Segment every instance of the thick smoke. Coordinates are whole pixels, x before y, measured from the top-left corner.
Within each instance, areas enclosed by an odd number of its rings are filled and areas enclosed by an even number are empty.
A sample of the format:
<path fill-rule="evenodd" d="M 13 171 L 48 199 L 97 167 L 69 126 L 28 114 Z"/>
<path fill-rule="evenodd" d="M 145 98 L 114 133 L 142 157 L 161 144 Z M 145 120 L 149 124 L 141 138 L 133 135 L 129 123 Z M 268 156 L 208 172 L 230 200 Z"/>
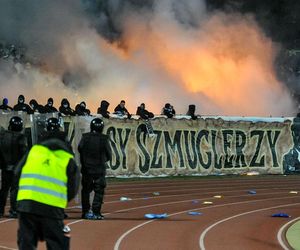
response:
<path fill-rule="evenodd" d="M 293 114 L 293 104 L 285 88 L 276 78 L 273 67 L 276 49 L 270 39 L 265 36 L 251 16 L 227 15 L 221 12 L 209 14 L 203 1 L 197 0 L 180 1 L 172 0 L 150 0 L 136 1 L 132 0 L 90 1 L 44 1 L 40 3 L 33 0 L 2 0 L 0 11 L 0 38 L 14 44 L 20 44 L 27 48 L 26 57 L 29 63 L 16 63 L 8 59 L 0 64 L 0 81 L 1 93 L 15 100 L 20 93 L 25 93 L 27 99 L 35 97 L 43 103 L 51 94 L 57 103 L 64 97 L 68 97 L 73 105 L 84 99 L 94 112 L 102 99 L 106 99 L 112 103 L 111 110 L 122 99 L 126 99 L 131 113 L 142 102 L 146 102 L 147 108 L 158 114 L 165 102 L 171 102 L 179 113 L 186 113 L 188 104 L 195 103 L 200 114 L 227 115 L 261 115 L 288 116 Z"/>

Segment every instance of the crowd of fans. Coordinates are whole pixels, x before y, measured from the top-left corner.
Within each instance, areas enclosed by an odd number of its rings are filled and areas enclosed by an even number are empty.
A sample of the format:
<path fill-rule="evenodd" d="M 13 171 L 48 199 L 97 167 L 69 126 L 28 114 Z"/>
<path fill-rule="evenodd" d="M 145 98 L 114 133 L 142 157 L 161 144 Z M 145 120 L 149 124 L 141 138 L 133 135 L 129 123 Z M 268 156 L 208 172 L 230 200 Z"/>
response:
<path fill-rule="evenodd" d="M 39 114 L 59 112 L 62 116 L 87 116 L 91 115 L 90 109 L 87 109 L 86 103 L 83 101 L 76 105 L 75 110 L 71 108 L 69 101 L 65 98 L 62 99 L 60 107 L 58 109 L 54 107 L 54 102 L 53 98 L 49 98 L 46 105 L 42 105 L 38 103 L 35 99 L 30 100 L 29 104 L 26 104 L 24 95 L 19 95 L 17 104 L 12 107 L 8 106 L 8 99 L 4 97 L 2 105 L 0 105 L 0 110 L 5 112 L 18 111 L 22 111 L 28 114 L 41 113 Z M 121 100 L 119 104 L 115 108 L 113 114 L 117 115 L 122 117 L 131 118 L 132 114 L 126 109 L 124 100 Z M 154 117 L 154 114 L 146 109 L 146 105 L 142 102 L 137 108 L 136 115 L 140 116 L 140 118 L 148 120 Z M 105 118 L 110 118 L 110 113 L 108 110 L 110 103 L 104 99 L 100 104 L 100 106 L 97 110 L 97 114 L 101 115 Z M 176 113 L 175 109 L 170 103 L 166 103 L 162 110 L 161 115 L 164 115 L 168 118 L 172 118 Z M 189 105 L 188 110 L 186 115 L 190 116 L 193 120 L 198 118 L 195 114 L 196 105 Z"/>

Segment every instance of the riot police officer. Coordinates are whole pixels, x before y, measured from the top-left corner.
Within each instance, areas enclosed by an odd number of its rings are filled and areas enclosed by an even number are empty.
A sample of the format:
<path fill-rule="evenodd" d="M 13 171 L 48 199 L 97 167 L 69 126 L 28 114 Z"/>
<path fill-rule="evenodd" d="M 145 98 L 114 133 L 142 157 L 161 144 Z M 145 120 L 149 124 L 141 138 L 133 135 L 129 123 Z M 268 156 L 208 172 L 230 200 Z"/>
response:
<path fill-rule="evenodd" d="M 15 116 L 10 119 L 9 124 L 8 130 L 4 131 L 0 133 L 0 152 L 1 158 L 2 178 L 0 194 L 0 217 L 3 216 L 7 198 L 10 191 L 10 206 L 9 217 L 13 218 L 17 218 L 16 209 L 16 195 L 15 193 L 16 191 L 13 185 L 14 177 L 14 172 L 16 165 L 25 153 L 27 149 L 27 140 L 25 136 L 21 132 L 23 129 L 23 121 L 19 116 Z"/>
<path fill-rule="evenodd" d="M 59 122 L 57 118 L 49 118 L 46 123 L 47 131 L 47 136 L 44 136 L 40 142 L 32 147 L 27 156 L 22 159 L 16 170 L 16 179 L 18 184 L 17 205 L 17 209 L 19 213 L 18 245 L 20 250 L 36 249 L 38 240 L 45 240 L 48 249 L 69 249 L 69 238 L 64 235 L 64 210 L 67 206 L 67 202 L 73 199 L 78 191 L 79 175 L 79 171 L 74 160 L 74 155 L 59 132 Z"/>
<path fill-rule="evenodd" d="M 102 134 L 104 126 L 103 122 L 100 118 L 96 118 L 91 121 L 90 126 L 90 132 L 83 135 L 78 147 L 78 150 L 80 154 L 81 167 L 82 179 L 82 189 L 81 193 L 82 197 L 82 219 L 101 220 L 104 218 L 101 212 L 101 208 L 103 201 L 104 195 L 104 191 L 106 186 L 106 182 L 105 178 L 106 174 L 107 162 L 111 160 L 111 149 L 109 143 L 109 139 L 107 135 Z M 91 208 L 89 198 L 91 191 L 95 191 L 94 199 Z"/>

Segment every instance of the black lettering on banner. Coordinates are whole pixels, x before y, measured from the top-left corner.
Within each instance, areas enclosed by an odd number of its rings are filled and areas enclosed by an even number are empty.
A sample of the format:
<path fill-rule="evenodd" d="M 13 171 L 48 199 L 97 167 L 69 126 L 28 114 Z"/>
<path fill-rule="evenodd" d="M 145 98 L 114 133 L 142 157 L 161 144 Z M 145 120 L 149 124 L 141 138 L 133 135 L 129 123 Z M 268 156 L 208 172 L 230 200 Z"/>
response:
<path fill-rule="evenodd" d="M 279 167 L 278 160 L 277 161 L 276 144 L 278 139 L 281 132 L 282 131 L 274 131 L 275 132 L 274 138 L 272 142 L 272 133 L 273 131 L 269 130 L 267 132 L 267 136 L 269 144 L 271 151 L 273 163 L 273 167 Z"/>
<path fill-rule="evenodd" d="M 250 134 L 251 138 L 255 136 L 258 136 L 258 141 L 257 143 L 255 152 L 250 163 L 250 167 L 264 167 L 264 162 L 265 158 L 264 154 L 259 160 L 259 162 L 257 162 L 257 158 L 258 158 L 264 136 L 264 131 L 255 130 L 250 132 L 252 133 Z"/>
<path fill-rule="evenodd" d="M 246 144 L 246 134 L 242 131 L 238 130 L 234 133 L 236 133 L 236 160 L 235 167 L 238 168 L 245 167 L 247 166 L 245 160 L 245 156 L 243 150 Z"/>
<path fill-rule="evenodd" d="M 159 145 L 162 133 L 162 131 L 158 131 L 156 130 L 153 132 L 157 135 L 156 136 L 153 152 L 153 158 L 151 162 L 151 168 L 162 168 L 162 163 L 163 165 L 162 161 L 163 159 L 162 155 L 160 155 L 158 156 L 159 151 L 158 150 Z M 158 161 L 157 163 L 157 159 L 158 157 Z"/>
<path fill-rule="evenodd" d="M 186 131 L 186 130 L 182 132 L 184 132 L 185 144 L 185 152 L 187 156 L 187 161 L 188 159 L 189 166 L 191 169 L 195 169 L 197 166 L 197 153 L 196 149 L 195 136 L 196 132 L 194 131 Z M 189 145 L 191 145 L 192 150 L 193 154 L 193 160 L 190 152 L 190 148 Z M 191 140 L 189 144 L 189 133 L 190 134 L 190 138 Z"/>
<path fill-rule="evenodd" d="M 222 161 L 223 157 L 221 155 L 218 159 L 217 150 L 216 152 L 216 147 L 217 131 L 215 130 L 211 130 L 212 140 L 212 148 L 214 156 L 214 162 L 215 160 L 214 167 L 217 169 L 221 169 L 222 167 Z"/>
<path fill-rule="evenodd" d="M 107 135 L 109 136 L 111 144 L 110 142 L 110 144 L 112 148 L 112 151 L 115 155 L 115 163 L 113 166 L 113 160 L 111 160 L 110 165 L 112 170 L 115 170 L 119 168 L 120 166 L 120 157 L 119 153 L 117 149 L 116 140 L 116 129 L 113 127 L 109 127 L 107 130 Z"/>
<path fill-rule="evenodd" d="M 137 128 L 136 132 L 136 136 L 137 144 L 139 148 L 143 155 L 141 156 L 140 154 L 138 155 L 139 159 L 139 168 L 142 173 L 147 173 L 145 172 L 149 171 L 150 165 L 150 155 L 147 150 L 145 146 L 144 146 L 146 142 L 146 137 L 147 135 L 145 131 L 143 130 L 144 124 L 142 124 Z M 143 137 L 141 142 L 141 136 Z M 143 163 L 144 160 L 144 165 Z"/>
<path fill-rule="evenodd" d="M 171 139 L 168 131 L 164 131 L 165 144 L 165 148 L 167 156 L 167 163 L 166 167 L 169 168 L 173 168 L 170 151 L 169 150 L 170 147 L 174 154 L 178 151 L 179 157 L 179 166 L 182 168 L 184 168 L 184 160 L 182 151 L 181 146 L 181 137 L 182 131 L 176 130 L 173 140 L 173 143 Z"/>
<path fill-rule="evenodd" d="M 118 128 L 117 130 L 118 132 L 120 144 L 120 146 L 123 158 L 122 156 L 122 168 L 125 169 L 126 169 L 126 149 L 128 141 L 129 136 L 131 132 L 131 129 L 127 128 L 125 130 L 125 139 L 123 139 L 122 135 L 123 130 L 122 128 Z"/>
<path fill-rule="evenodd" d="M 207 156 L 207 163 L 204 162 L 203 157 L 201 151 L 201 141 L 203 136 L 209 144 L 208 138 L 209 134 L 209 131 L 207 130 L 201 130 L 198 134 L 196 143 L 197 145 L 197 151 L 200 164 L 204 167 L 202 168 L 209 169 L 211 166 L 212 160 L 212 156 L 211 152 L 206 152 Z"/>
<path fill-rule="evenodd" d="M 225 168 L 232 168 L 233 166 L 233 160 L 234 156 L 232 153 L 230 157 L 229 155 L 229 151 L 233 150 L 232 149 L 233 131 L 234 130 L 224 130 L 222 131 L 223 137 L 225 158 L 224 165 Z M 231 139 L 229 137 L 230 135 Z"/>

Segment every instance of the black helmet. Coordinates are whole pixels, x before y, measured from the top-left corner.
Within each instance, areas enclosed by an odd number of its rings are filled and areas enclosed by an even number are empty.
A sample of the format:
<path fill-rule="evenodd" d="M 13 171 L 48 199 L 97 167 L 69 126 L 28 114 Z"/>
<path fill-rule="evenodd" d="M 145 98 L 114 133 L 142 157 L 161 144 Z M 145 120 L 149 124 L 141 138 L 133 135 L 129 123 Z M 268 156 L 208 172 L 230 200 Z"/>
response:
<path fill-rule="evenodd" d="M 59 120 L 56 118 L 52 118 L 54 117 L 50 118 L 46 121 L 46 127 L 47 131 L 59 131 L 60 125 Z"/>
<path fill-rule="evenodd" d="M 96 118 L 92 120 L 90 124 L 90 126 L 91 132 L 95 132 L 102 133 L 104 127 L 104 123 L 100 118 Z"/>
<path fill-rule="evenodd" d="M 18 132 L 22 131 L 23 127 L 23 121 L 20 117 L 16 116 L 15 116 L 11 118 L 9 122 L 9 126 L 8 129 L 12 131 Z"/>

